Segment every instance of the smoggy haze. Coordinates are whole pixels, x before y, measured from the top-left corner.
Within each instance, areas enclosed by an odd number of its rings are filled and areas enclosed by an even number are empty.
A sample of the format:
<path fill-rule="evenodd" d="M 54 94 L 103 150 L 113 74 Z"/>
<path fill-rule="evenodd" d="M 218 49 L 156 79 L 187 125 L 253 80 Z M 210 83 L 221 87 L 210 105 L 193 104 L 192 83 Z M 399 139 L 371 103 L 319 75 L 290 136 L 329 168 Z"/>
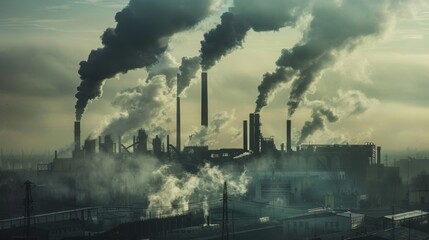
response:
<path fill-rule="evenodd" d="M 183 57 L 203 57 L 204 68 L 209 70 L 209 118 L 208 141 L 211 147 L 241 146 L 240 134 L 242 121 L 256 108 L 261 110 L 262 132 L 267 136 L 274 136 L 278 147 L 285 140 L 285 120 L 288 113 L 292 114 L 295 141 L 318 143 L 354 143 L 375 142 L 388 150 L 416 149 L 429 150 L 429 142 L 429 8 L 428 4 L 395 5 L 386 13 L 374 7 L 344 6 L 339 9 L 343 14 L 333 15 L 338 9 L 325 5 L 309 10 L 304 3 L 293 5 L 296 11 L 279 18 L 282 24 L 273 21 L 259 22 L 249 21 L 252 12 L 241 9 L 243 0 L 233 9 L 229 9 L 233 1 L 207 1 L 189 11 L 197 15 L 176 28 L 171 26 L 166 33 L 171 38 L 156 47 L 157 53 L 146 61 L 97 76 L 97 88 L 104 81 L 102 97 L 89 103 L 82 118 L 82 135 L 109 133 L 131 134 L 138 127 L 154 130 L 148 134 L 175 134 L 174 77 L 179 72 Z M 63 148 L 73 142 L 73 123 L 75 119 L 76 89 L 86 72 L 79 72 L 81 61 L 87 61 L 91 50 L 103 47 L 100 37 L 106 29 L 116 27 L 115 14 L 127 6 L 128 1 L 98 0 L 62 1 L 2 0 L 0 4 L 0 147 L 4 152 L 32 151 L 36 152 Z M 182 94 L 182 142 L 187 142 L 189 134 L 200 135 L 200 85 L 197 77 Z M 242 15 L 238 21 L 243 36 L 231 45 L 227 44 L 214 55 L 209 51 L 200 55 L 201 41 L 209 44 L 219 23 L 224 12 Z M 287 80 L 269 82 L 258 89 L 264 75 L 275 79 L 276 68 L 290 67 L 295 71 L 305 72 L 303 66 L 313 70 L 314 79 L 307 79 L 304 74 L 288 72 L 278 75 Z M 336 21 L 339 27 L 330 26 L 321 32 L 314 31 L 330 21 L 355 14 L 362 11 L 380 18 L 353 18 L 360 23 Z M 312 49 L 323 48 L 324 64 L 316 62 L 321 59 L 317 50 L 303 58 L 298 50 L 305 47 Z M 151 94 L 162 96 L 153 104 L 147 104 L 150 100 L 137 102 L 131 97 L 137 95 L 149 98 Z M 318 126 L 317 130 L 302 140 L 301 130 L 308 131 Z M 147 16 L 152 22 L 145 25 L 159 27 L 155 19 L 163 16 Z M 155 75 L 170 70 L 167 82 Z M 356 26 L 354 35 L 340 30 L 347 24 L 348 31 Z M 166 8 L 181 16 L 188 16 L 189 12 L 177 13 L 171 5 Z M 159 63 L 153 66 L 153 57 L 160 57 Z M 113 60 L 126 64 L 124 60 L 113 56 Z M 156 121 L 161 126 L 155 126 L 147 121 Z M 163 107 L 172 103 L 174 107 Z M 345 36 L 342 41 L 337 35 Z M 127 106 L 137 106 L 130 110 Z M 97 93 L 88 99 L 97 97 Z M 155 109 L 147 113 L 148 108 Z M 277 0 L 273 4 L 282 2 Z"/>

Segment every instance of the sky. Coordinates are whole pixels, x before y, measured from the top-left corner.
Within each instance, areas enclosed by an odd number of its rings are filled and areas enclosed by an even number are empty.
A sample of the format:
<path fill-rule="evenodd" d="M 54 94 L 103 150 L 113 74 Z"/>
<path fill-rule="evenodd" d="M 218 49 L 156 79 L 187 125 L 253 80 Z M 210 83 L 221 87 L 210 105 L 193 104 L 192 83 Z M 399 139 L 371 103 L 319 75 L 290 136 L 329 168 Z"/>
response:
<path fill-rule="evenodd" d="M 1 0 L 0 8 L 0 147 L 4 153 L 35 152 L 52 152 L 56 149 L 66 149 L 73 142 L 73 123 L 75 119 L 76 88 L 80 85 L 79 62 L 87 60 L 91 50 L 103 47 L 100 37 L 107 28 L 115 26 L 115 14 L 127 6 L 128 1 L 110 0 L 72 0 L 68 1 L 38 0 Z M 386 28 L 374 37 L 365 38 L 350 50 L 340 50 L 335 59 L 308 88 L 300 105 L 291 117 L 295 142 L 298 142 L 303 127 L 307 121 L 311 121 L 314 111 L 320 113 L 320 106 L 329 107 L 339 118 L 335 121 L 324 120 L 324 127 L 307 137 L 302 143 L 332 144 L 337 143 L 364 144 L 371 141 L 387 151 L 397 151 L 406 150 L 429 151 L 429 6 L 424 3 L 417 3 L 395 15 Z M 242 123 L 255 108 L 259 85 L 265 73 L 276 70 L 276 62 L 284 49 L 292 49 L 311 37 L 306 30 L 313 23 L 311 15 L 302 15 L 293 25 L 269 31 L 250 29 L 243 43 L 208 70 L 209 82 L 209 121 L 215 125 L 209 140 L 210 148 L 242 147 L 241 133 Z M 117 97 L 125 90 L 144 84 L 149 70 L 143 67 L 117 74 L 104 82 L 102 96 L 89 103 L 81 121 L 83 137 L 98 135 L 116 117 L 126 110 Z M 181 58 L 198 56 L 205 33 L 220 23 L 220 16 L 232 6 L 232 0 L 219 3 L 202 21 L 171 36 L 166 52 L 180 64 Z M 268 99 L 269 104 L 261 110 L 262 130 L 264 137 L 274 136 L 278 149 L 285 140 L 285 121 L 288 117 L 288 104 L 292 87 L 290 82 L 279 85 Z M 198 132 L 200 121 L 200 85 L 198 79 L 194 79 L 182 96 L 182 145 L 192 133 Z M 164 120 L 156 122 L 175 139 L 175 111 L 174 106 L 166 109 Z M 148 133 L 152 137 L 160 132 L 155 130 Z M 158 22 L 147 23 L 156 27 Z M 330 39 L 337 39 L 334 32 Z M 133 134 L 135 128 L 125 134 Z"/>

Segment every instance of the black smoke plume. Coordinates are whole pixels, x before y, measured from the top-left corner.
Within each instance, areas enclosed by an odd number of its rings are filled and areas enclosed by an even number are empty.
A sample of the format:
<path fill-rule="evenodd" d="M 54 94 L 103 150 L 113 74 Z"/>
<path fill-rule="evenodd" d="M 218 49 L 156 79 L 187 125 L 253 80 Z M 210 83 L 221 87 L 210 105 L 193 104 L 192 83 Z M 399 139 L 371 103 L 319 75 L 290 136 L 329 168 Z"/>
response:
<path fill-rule="evenodd" d="M 310 121 L 306 121 L 301 131 L 301 135 L 298 144 L 299 144 L 303 143 L 306 139 L 314 133 L 319 130 L 324 130 L 326 126 L 325 121 L 325 119 L 330 122 L 334 122 L 338 121 L 339 117 L 335 114 L 333 110 L 329 108 L 320 106 L 317 106 L 313 108 L 311 118 L 313 119 Z"/>
<path fill-rule="evenodd" d="M 342 53 L 351 51 L 357 47 L 362 41 L 369 37 L 376 37 L 383 33 L 387 26 L 390 18 L 400 5 L 392 1 L 349 0 L 337 1 L 316 1 L 311 11 L 312 19 L 310 24 L 304 33 L 303 39 L 291 49 L 285 49 L 276 63 L 278 67 L 287 69 L 296 73 L 290 78 L 284 78 L 284 76 L 279 76 L 279 78 L 264 78 L 259 88 L 260 92 L 258 97 L 256 109 L 260 111 L 266 102 L 268 97 L 273 93 L 280 83 L 289 82 L 291 78 L 295 78 L 292 84 L 289 100 L 287 104 L 289 116 L 293 115 L 311 85 L 320 77 L 324 70 L 333 65 Z M 271 74 L 273 77 L 277 74 Z"/>
<path fill-rule="evenodd" d="M 293 25 L 302 10 L 302 6 L 306 6 L 307 0 L 269 0 L 265 1 L 257 0 L 234 0 L 234 6 L 221 16 L 221 23 L 204 35 L 204 39 L 201 43 L 201 63 L 203 70 L 207 71 L 212 67 L 223 57 L 237 48 L 241 47 L 248 31 L 251 29 L 258 32 L 265 31 L 276 31 L 283 27 Z"/>
<path fill-rule="evenodd" d="M 130 70 L 150 66 L 157 62 L 157 57 L 166 51 L 171 37 L 176 33 L 192 28 L 211 13 L 219 3 L 220 0 L 131 0 L 128 5 L 121 11 L 116 14 L 115 19 L 117 23 L 116 27 L 107 29 L 102 36 L 103 47 L 92 51 L 89 55 L 87 60 L 81 62 L 79 71 L 81 82 L 76 95 L 77 101 L 75 106 L 76 110 L 76 119 L 80 120 L 89 101 L 101 96 L 102 92 L 102 87 L 106 79 L 114 77 L 117 73 L 125 73 Z"/>
<path fill-rule="evenodd" d="M 200 69 L 200 64 L 201 58 L 197 56 L 197 57 L 188 58 L 186 57 L 182 58 L 181 66 L 179 67 L 180 73 L 180 81 L 178 78 L 177 86 L 178 90 L 178 94 L 181 94 L 186 88 L 190 86 L 191 82 L 192 79 L 196 78 L 197 73 Z"/>

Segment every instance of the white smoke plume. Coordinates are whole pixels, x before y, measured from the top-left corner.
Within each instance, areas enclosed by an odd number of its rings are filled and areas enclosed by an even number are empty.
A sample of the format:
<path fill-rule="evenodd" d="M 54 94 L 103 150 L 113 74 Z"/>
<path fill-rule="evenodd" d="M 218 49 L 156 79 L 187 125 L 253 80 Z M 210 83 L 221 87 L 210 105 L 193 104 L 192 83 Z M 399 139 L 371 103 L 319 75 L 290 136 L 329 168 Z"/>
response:
<path fill-rule="evenodd" d="M 102 135 L 108 134 L 112 134 L 117 136 L 121 136 L 127 133 L 128 131 L 137 129 L 142 127 L 152 134 L 156 130 L 160 130 L 159 127 L 167 124 L 170 120 L 169 113 L 174 106 L 175 95 L 175 91 L 169 88 L 167 84 L 167 78 L 163 75 L 157 75 L 148 81 L 140 81 L 139 85 L 133 88 L 127 89 L 117 94 L 112 103 L 115 107 L 119 108 L 120 113 L 113 117 L 102 130 Z M 161 130 L 161 132 L 169 132 L 165 131 Z"/>
<path fill-rule="evenodd" d="M 191 133 L 189 141 L 186 145 L 198 146 L 217 143 L 217 137 L 220 133 L 222 129 L 223 129 L 227 126 L 234 120 L 235 116 L 235 110 L 230 113 L 224 111 L 215 114 L 212 121 L 210 122 L 208 127 L 202 126 L 200 128 L 196 129 Z"/>
<path fill-rule="evenodd" d="M 356 90 L 347 90 L 349 91 L 338 90 L 338 97 L 333 99 L 333 103 L 339 108 L 344 110 L 346 115 L 350 116 L 355 115 L 359 115 L 365 113 L 369 109 L 380 102 L 376 99 L 367 97 L 363 92 Z"/>
<path fill-rule="evenodd" d="M 170 166 L 166 165 L 154 172 L 156 178 L 161 184 L 158 191 L 152 193 L 148 196 L 149 202 L 149 210 L 152 215 L 159 216 L 174 215 L 184 213 L 190 210 L 203 210 L 207 213 L 209 204 L 220 203 L 222 196 L 224 182 L 227 181 L 228 187 L 228 192 L 230 196 L 241 196 L 246 194 L 250 178 L 245 170 L 236 176 L 231 173 L 224 173 L 219 167 L 206 164 L 200 168 L 196 174 L 192 174 L 186 173 L 182 176 L 178 176 L 170 173 Z"/>

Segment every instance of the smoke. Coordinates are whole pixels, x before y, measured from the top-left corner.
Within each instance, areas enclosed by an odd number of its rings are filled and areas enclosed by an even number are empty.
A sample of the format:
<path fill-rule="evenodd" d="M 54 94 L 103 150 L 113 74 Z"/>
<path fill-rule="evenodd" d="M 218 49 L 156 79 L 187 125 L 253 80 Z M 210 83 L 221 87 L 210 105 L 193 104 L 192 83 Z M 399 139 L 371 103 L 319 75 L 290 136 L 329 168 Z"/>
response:
<path fill-rule="evenodd" d="M 159 57 L 158 56 L 158 60 L 156 64 L 151 66 L 147 68 L 148 70 L 148 75 L 146 79 L 146 82 L 148 82 L 153 78 L 158 75 L 164 75 L 166 79 L 167 85 L 169 88 L 173 88 L 176 81 L 176 77 L 179 72 L 179 66 L 175 58 L 168 52 L 166 52 Z"/>
<path fill-rule="evenodd" d="M 259 113 L 263 107 L 267 106 L 268 102 L 278 88 L 280 88 L 280 84 L 290 81 L 294 73 L 294 72 L 291 71 L 283 67 L 278 67 L 275 72 L 271 73 L 265 73 L 263 77 L 263 81 L 261 83 L 258 87 L 259 94 L 256 101 L 256 108 L 254 112 Z"/>
<path fill-rule="evenodd" d="M 378 100 L 373 98 L 369 98 L 362 92 L 357 90 L 353 90 L 345 91 L 339 90 L 338 93 L 339 96 L 333 100 L 337 105 L 341 106 L 341 108 L 345 109 L 347 115 L 351 116 L 354 115 L 359 115 L 364 113 L 369 109 L 378 103 Z"/>
<path fill-rule="evenodd" d="M 197 73 L 200 69 L 200 64 L 201 58 L 197 56 L 197 57 L 188 58 L 186 57 L 182 58 L 182 60 L 180 68 L 180 79 L 178 79 L 178 84 L 177 86 L 178 90 L 178 95 L 180 95 L 186 88 L 190 86 L 191 82 L 192 79 L 196 78 Z"/>
<path fill-rule="evenodd" d="M 399 6 L 404 6 L 396 1 L 385 0 L 381 1 L 359 0 L 347 0 L 339 1 L 334 0 L 330 1 L 316 1 L 311 11 L 312 19 L 304 33 L 302 40 L 291 49 L 284 49 L 276 64 L 278 67 L 287 69 L 295 74 L 288 78 L 273 78 L 263 81 L 264 86 L 269 86 L 267 89 L 261 86 L 256 109 L 261 109 L 266 101 L 267 96 L 274 92 L 278 84 L 291 81 L 294 77 L 292 84 L 288 104 L 287 102 L 289 116 L 292 116 L 304 98 L 305 94 L 312 84 L 320 78 L 324 70 L 333 65 L 342 54 L 352 51 L 369 37 L 376 37 L 384 33 L 391 20 L 392 15 L 399 11 Z M 271 84 L 264 82 L 272 80 Z"/>
<path fill-rule="evenodd" d="M 76 95 L 77 101 L 75 106 L 76 110 L 76 120 L 80 120 L 89 101 L 101 96 L 102 94 L 102 89 L 105 79 L 111 78 L 120 73 L 125 73 L 130 70 L 150 66 L 158 61 L 158 57 L 167 50 L 170 38 L 176 33 L 192 28 L 214 11 L 221 1 L 217 0 L 130 0 L 129 4 L 122 10 L 116 14 L 115 19 L 117 23 L 116 27 L 107 29 L 102 36 L 103 47 L 91 51 L 87 60 L 81 62 L 79 71 L 81 82 Z"/>
<path fill-rule="evenodd" d="M 332 123 L 338 121 L 339 118 L 333 110 L 324 106 L 315 106 L 312 110 L 311 121 L 306 121 L 301 131 L 301 135 L 299 140 L 298 143 L 299 144 L 303 143 L 306 139 L 314 133 L 319 130 L 324 130 L 326 126 L 325 121 L 325 119 L 330 122 Z"/>
<path fill-rule="evenodd" d="M 216 138 L 220 134 L 221 130 L 233 121 L 235 117 L 235 112 L 229 113 L 224 111 L 215 114 L 213 120 L 210 122 L 208 127 L 202 126 L 191 133 L 189 141 L 186 145 L 198 146 L 217 143 Z"/>
<path fill-rule="evenodd" d="M 200 168 L 196 174 L 191 174 L 187 173 L 180 177 L 170 172 L 170 166 L 165 165 L 154 173 L 155 177 L 161 183 L 157 191 L 152 193 L 148 196 L 149 204 L 149 211 L 157 216 L 174 215 L 184 213 L 192 209 L 192 205 L 196 208 L 202 208 L 207 214 L 210 203 L 218 203 L 222 196 L 223 184 L 227 180 L 229 194 L 232 196 L 240 196 L 246 193 L 250 178 L 245 170 L 237 176 L 230 172 L 228 173 L 223 172 L 219 167 L 206 164 Z"/>
<path fill-rule="evenodd" d="M 170 122 L 169 111 L 174 108 L 175 92 L 167 86 L 167 81 L 165 75 L 158 75 L 147 81 L 140 81 L 139 85 L 133 88 L 130 88 L 118 93 L 112 103 L 115 107 L 119 108 L 119 113 L 108 121 L 106 126 L 102 129 L 102 135 L 109 134 L 113 134 L 117 136 L 121 136 L 131 130 L 143 127 L 151 133 L 156 132 L 166 132 L 158 127 Z"/>
<path fill-rule="evenodd" d="M 224 56 L 236 49 L 241 47 L 248 31 L 251 29 L 258 32 L 265 31 L 276 31 L 283 27 L 294 25 L 301 12 L 308 1 L 300 0 L 270 0 L 266 1 L 254 0 L 234 0 L 234 7 L 231 7 L 228 12 L 224 13 L 221 17 L 221 23 L 204 35 L 204 39 L 201 43 L 201 63 L 203 70 L 207 71 L 212 67 Z"/>

